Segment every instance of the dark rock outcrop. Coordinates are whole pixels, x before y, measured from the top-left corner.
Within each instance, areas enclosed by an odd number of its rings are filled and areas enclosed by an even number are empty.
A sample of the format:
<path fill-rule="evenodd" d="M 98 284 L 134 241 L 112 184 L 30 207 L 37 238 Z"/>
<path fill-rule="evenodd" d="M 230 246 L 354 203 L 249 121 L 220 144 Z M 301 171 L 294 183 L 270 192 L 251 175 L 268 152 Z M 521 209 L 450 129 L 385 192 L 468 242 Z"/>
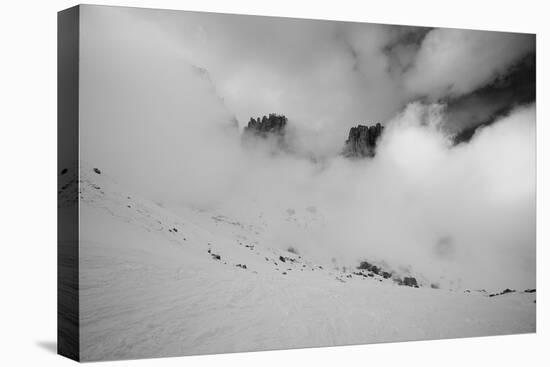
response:
<path fill-rule="evenodd" d="M 374 157 L 378 140 L 383 132 L 384 127 L 379 123 L 371 126 L 359 125 L 356 127 L 352 127 L 349 132 L 348 138 L 345 143 L 343 155 L 350 158 L 355 158 Z"/>
<path fill-rule="evenodd" d="M 276 136 L 283 136 L 285 131 L 285 127 L 287 122 L 287 118 L 283 115 L 279 115 L 272 113 L 267 116 L 264 115 L 261 120 L 259 117 L 257 119 L 251 118 L 247 126 L 243 131 L 247 134 L 252 134 L 258 136 L 265 137 L 273 135 Z"/>
<path fill-rule="evenodd" d="M 407 276 L 403 278 L 400 277 L 392 271 L 386 268 L 386 265 L 376 265 L 367 261 L 360 261 L 359 265 L 355 268 L 360 271 L 352 274 L 368 277 L 373 277 L 378 276 L 377 280 L 383 280 L 379 278 L 391 279 L 399 285 L 403 286 L 407 286 L 416 288 L 420 287 L 416 278 L 412 276 Z"/>
<path fill-rule="evenodd" d="M 367 261 L 361 261 L 358 267 L 356 268 L 359 270 L 366 270 L 375 274 L 379 275 L 381 269 L 375 265 L 372 264 Z"/>
<path fill-rule="evenodd" d="M 404 277 L 403 281 L 403 285 L 407 286 L 414 287 L 418 288 L 418 284 L 416 278 L 412 277 Z"/>
<path fill-rule="evenodd" d="M 497 293 L 489 294 L 489 297 L 492 297 L 504 295 L 509 293 L 513 293 L 517 292 L 513 289 L 506 288 L 506 289 L 499 293 Z"/>
<path fill-rule="evenodd" d="M 419 287 L 418 283 L 415 277 L 405 277 L 402 279 L 398 277 L 393 278 L 393 280 L 399 285 L 403 286 L 407 286 L 416 288 L 420 288 Z"/>

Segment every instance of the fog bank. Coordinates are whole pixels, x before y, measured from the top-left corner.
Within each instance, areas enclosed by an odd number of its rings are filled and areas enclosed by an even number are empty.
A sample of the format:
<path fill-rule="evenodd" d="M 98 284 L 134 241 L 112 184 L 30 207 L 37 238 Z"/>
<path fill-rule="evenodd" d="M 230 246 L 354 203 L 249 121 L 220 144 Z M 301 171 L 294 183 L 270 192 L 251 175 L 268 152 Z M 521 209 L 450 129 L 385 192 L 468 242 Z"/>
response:
<path fill-rule="evenodd" d="M 385 263 L 394 268 L 405 267 L 431 281 L 455 288 L 520 289 L 535 287 L 535 105 L 521 106 L 491 125 L 478 130 L 470 142 L 453 146 L 445 125 L 450 118 L 446 104 L 424 99 L 413 101 L 399 91 L 406 84 L 413 93 L 464 94 L 488 81 L 492 75 L 505 69 L 528 48 L 515 38 L 474 39 L 473 53 L 488 42 L 518 46 L 504 64 L 481 70 L 460 84 L 442 77 L 429 86 L 419 75 L 430 65 L 423 42 L 447 41 L 447 33 L 421 37 L 396 55 L 404 69 L 386 73 L 388 59 L 379 48 L 404 36 L 383 26 L 352 26 L 334 31 L 342 25 L 321 26 L 318 22 L 302 24 L 291 20 L 286 30 L 301 36 L 293 46 L 297 51 L 317 30 L 331 42 L 313 43 L 315 51 L 336 56 L 302 74 L 310 66 L 309 59 L 275 56 L 269 65 L 251 61 L 234 70 L 230 66 L 238 60 L 249 60 L 245 54 L 223 60 L 228 69 L 220 68 L 220 60 L 191 52 L 197 49 L 191 39 L 188 45 L 152 20 L 118 11 L 84 10 L 81 58 L 81 157 L 113 178 L 152 199 L 172 207 L 189 206 L 224 213 L 244 221 L 267 223 L 264 241 L 285 248 L 291 246 L 313 257 L 335 258 L 337 264 L 352 265 L 364 258 Z M 293 153 L 282 151 L 266 139 L 243 145 L 238 124 L 244 114 L 255 117 L 272 112 L 285 113 L 289 119 L 288 136 Z M 374 159 L 349 160 L 338 155 L 350 127 L 362 121 L 383 122 L 385 128 Z M 289 78 L 301 74 L 295 83 L 309 85 L 304 89 L 281 88 L 281 77 Z M 500 60 L 502 48 L 487 56 L 486 61 Z M 362 73 L 369 88 L 362 88 L 354 73 Z M 221 42 L 236 53 L 244 45 Z M 265 29 L 276 29 L 269 20 Z M 437 75 L 448 76 L 448 69 Z"/>

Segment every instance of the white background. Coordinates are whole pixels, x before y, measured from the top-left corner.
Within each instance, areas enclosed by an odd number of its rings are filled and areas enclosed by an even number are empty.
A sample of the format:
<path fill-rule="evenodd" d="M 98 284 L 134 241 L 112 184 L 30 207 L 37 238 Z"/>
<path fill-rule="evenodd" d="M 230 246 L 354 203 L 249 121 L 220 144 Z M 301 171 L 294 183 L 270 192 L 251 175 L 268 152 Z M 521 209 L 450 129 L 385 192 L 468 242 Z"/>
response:
<path fill-rule="evenodd" d="M 56 12 L 78 3 L 73 1 L 18 1 L 2 2 L 0 9 L 0 92 L 0 160 L 0 270 L 1 274 L 0 327 L 0 364 L 4 366 L 35 365 L 47 366 L 68 365 L 74 363 L 55 354 L 56 327 L 56 177 Z M 544 1 L 423 1 L 332 1 L 328 3 L 285 0 L 256 1 L 250 0 L 190 0 L 186 1 L 96 1 L 97 4 L 120 5 L 326 19 L 528 32 L 537 34 L 537 147 L 538 153 L 537 266 L 537 334 L 438 341 L 401 343 L 316 349 L 100 363 L 106 366 L 172 366 L 184 364 L 190 366 L 249 366 L 296 365 L 313 366 L 364 365 L 391 366 L 396 365 L 451 366 L 500 365 L 507 366 L 542 365 L 550 361 L 544 347 L 550 345 L 546 287 L 543 279 L 547 279 L 549 262 L 544 246 L 548 240 L 548 232 L 544 227 L 548 217 L 548 198 L 543 188 L 548 182 L 548 170 L 542 166 L 547 161 L 549 140 L 546 122 L 548 117 L 549 11 L 544 8 Z"/>

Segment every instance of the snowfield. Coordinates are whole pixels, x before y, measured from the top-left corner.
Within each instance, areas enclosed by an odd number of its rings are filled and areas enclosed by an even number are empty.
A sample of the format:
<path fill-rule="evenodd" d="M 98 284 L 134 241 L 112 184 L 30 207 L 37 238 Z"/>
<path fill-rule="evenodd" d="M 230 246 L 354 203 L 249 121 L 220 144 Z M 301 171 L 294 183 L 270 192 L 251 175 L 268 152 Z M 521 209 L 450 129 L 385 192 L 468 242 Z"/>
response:
<path fill-rule="evenodd" d="M 536 293 L 517 292 L 491 297 L 484 293 L 399 286 L 389 278 L 361 276 L 339 270 L 329 263 L 319 263 L 300 255 L 284 251 L 274 244 L 260 241 L 262 228 L 214 213 L 185 208 L 176 212 L 133 194 L 109 179 L 107 175 L 83 166 L 79 184 L 69 181 L 60 198 L 70 197 L 70 190 L 80 190 L 80 327 L 81 359 L 87 361 L 250 351 L 448 338 L 536 332 Z"/>

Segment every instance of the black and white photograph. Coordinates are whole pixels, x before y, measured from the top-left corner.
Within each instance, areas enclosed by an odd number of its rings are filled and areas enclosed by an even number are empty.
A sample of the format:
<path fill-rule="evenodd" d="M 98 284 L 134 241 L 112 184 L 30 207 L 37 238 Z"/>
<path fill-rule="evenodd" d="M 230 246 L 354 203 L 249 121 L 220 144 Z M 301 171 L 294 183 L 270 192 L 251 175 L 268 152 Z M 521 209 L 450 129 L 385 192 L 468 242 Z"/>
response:
<path fill-rule="evenodd" d="M 58 209 L 60 221 L 78 213 L 78 251 L 78 313 L 69 328 L 78 328 L 78 359 L 94 361 L 240 352 L 531 333 L 536 332 L 536 35 L 522 33 L 118 7 L 83 5 L 78 7 L 78 154 L 58 156 Z"/>
<path fill-rule="evenodd" d="M 550 28 L 544 3 L 536 0 L 443 2 L 436 0 L 353 1 L 267 0 L 98 0 L 88 5 L 69 0 L 4 2 L 0 12 L 2 129 L 0 149 L 2 180 L 0 277 L 2 281 L 0 365 L 60 367 L 86 363 L 117 367 L 189 367 L 482 366 L 512 367 L 545 365 L 550 336 L 548 310 L 548 207 L 549 100 Z"/>

